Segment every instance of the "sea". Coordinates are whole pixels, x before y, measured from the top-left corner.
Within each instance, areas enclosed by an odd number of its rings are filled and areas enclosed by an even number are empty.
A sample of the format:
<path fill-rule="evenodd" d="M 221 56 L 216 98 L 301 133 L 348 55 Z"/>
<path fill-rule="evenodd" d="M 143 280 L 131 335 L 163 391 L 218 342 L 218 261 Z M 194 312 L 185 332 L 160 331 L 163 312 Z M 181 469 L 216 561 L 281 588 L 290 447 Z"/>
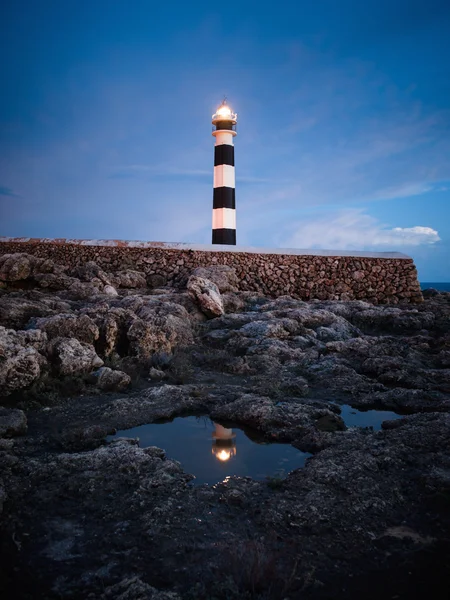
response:
<path fill-rule="evenodd" d="M 439 291 L 443 291 L 450 292 L 450 282 L 420 282 L 421 288 L 423 290 L 430 288 L 433 288 Z"/>

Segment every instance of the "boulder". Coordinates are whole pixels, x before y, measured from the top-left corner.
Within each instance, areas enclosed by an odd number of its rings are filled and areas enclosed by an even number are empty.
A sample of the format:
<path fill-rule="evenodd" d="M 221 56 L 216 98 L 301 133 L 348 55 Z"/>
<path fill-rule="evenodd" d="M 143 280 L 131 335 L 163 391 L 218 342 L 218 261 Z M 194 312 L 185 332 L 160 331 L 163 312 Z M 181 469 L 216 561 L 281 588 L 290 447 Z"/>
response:
<path fill-rule="evenodd" d="M 13 282 L 23 280 L 32 279 L 42 287 L 53 289 L 66 289 L 72 279 L 64 274 L 65 267 L 55 264 L 51 259 L 43 259 L 24 253 L 16 253 L 14 254 L 7 254 L 0 257 L 0 281 Z"/>
<path fill-rule="evenodd" d="M 93 347 L 74 338 L 57 338 L 51 342 L 49 350 L 52 358 L 52 364 L 59 375 L 71 375 L 89 373 L 94 369 L 102 366 L 103 362 L 96 353 Z"/>
<path fill-rule="evenodd" d="M 81 300 L 85 300 L 98 295 L 103 287 L 99 279 L 97 283 L 93 282 L 83 282 L 75 279 L 70 287 L 68 291 L 73 298 Z"/>
<path fill-rule="evenodd" d="M 108 391 L 121 391 L 128 387 L 131 382 L 130 376 L 119 370 L 114 370 L 108 367 L 103 366 L 93 373 L 92 374 L 92 380 L 101 390 Z"/>
<path fill-rule="evenodd" d="M 179 292 L 170 287 L 164 290 L 159 290 L 159 296 L 158 300 L 170 302 L 183 306 L 186 310 L 190 318 L 194 323 L 199 322 L 203 322 L 207 320 L 207 318 L 201 310 L 198 305 L 189 294 L 188 292 Z M 154 295 L 158 290 L 152 290 L 150 294 Z"/>
<path fill-rule="evenodd" d="M 121 357 L 128 352 L 129 342 L 127 335 L 128 330 L 133 321 L 136 319 L 136 315 L 130 310 L 118 306 L 109 307 L 105 302 L 105 306 L 97 304 L 90 308 L 86 311 L 99 328 L 99 337 L 95 345 L 101 355 L 107 357 L 116 351 Z"/>
<path fill-rule="evenodd" d="M 45 331 L 31 329 L 29 330 L 20 330 L 15 332 L 15 338 L 17 343 L 27 348 L 31 347 L 35 349 L 42 354 L 45 354 L 45 350 L 48 342 L 48 337 Z"/>
<path fill-rule="evenodd" d="M 160 274 L 152 274 L 147 277 L 147 285 L 151 288 L 157 290 L 155 289 L 161 288 L 165 286 L 167 282 L 167 278 L 164 276 Z"/>
<path fill-rule="evenodd" d="M 18 333 L 0 326 L 0 395 L 8 395 L 17 390 L 29 387 L 35 381 L 40 377 L 42 368 L 46 363 L 45 358 L 31 345 L 24 346 L 23 343 L 27 341 L 26 331 Z"/>
<path fill-rule="evenodd" d="M 166 373 L 162 370 L 151 367 L 149 373 L 149 375 L 150 379 L 158 381 L 163 379 L 166 377 Z"/>
<path fill-rule="evenodd" d="M 19 329 L 25 327 L 31 317 L 39 317 L 51 315 L 55 312 L 47 305 L 39 301 L 29 299 L 25 297 L 19 297 L 15 296 L 11 293 L 0 296 L 0 324 L 4 326 Z"/>
<path fill-rule="evenodd" d="M 192 275 L 211 281 L 216 285 L 220 293 L 231 292 L 237 292 L 239 288 L 239 281 L 237 277 L 235 268 L 225 265 L 216 265 L 218 266 L 198 267 L 192 273 Z"/>
<path fill-rule="evenodd" d="M 222 294 L 222 297 L 225 313 L 235 313 L 242 312 L 245 308 L 245 298 L 241 295 L 237 293 L 230 292 Z"/>
<path fill-rule="evenodd" d="M 82 281 L 87 282 L 91 282 L 96 279 L 100 281 L 103 285 L 111 285 L 111 283 L 109 275 L 103 271 L 99 265 L 93 261 L 89 261 L 83 265 L 78 267 L 73 271 L 73 275 Z"/>
<path fill-rule="evenodd" d="M 224 305 L 217 285 L 209 280 L 192 274 L 187 283 L 187 289 L 192 298 L 197 302 L 202 312 L 209 318 L 219 317 L 225 313 Z"/>
<path fill-rule="evenodd" d="M 144 297 L 141 301 L 139 306 L 134 307 L 137 318 L 133 321 L 128 331 L 127 336 L 130 343 L 130 349 L 132 354 L 144 359 L 150 358 L 156 352 L 165 352 L 171 354 L 177 348 L 186 346 L 192 343 L 193 335 L 191 323 L 188 313 L 183 306 L 170 302 L 163 302 L 155 297 Z"/>
<path fill-rule="evenodd" d="M 92 344 L 99 338 L 99 330 L 97 326 L 91 318 L 85 314 L 78 315 L 65 313 L 43 318 L 39 318 L 32 321 L 31 326 L 36 329 L 46 332 L 49 339 L 53 339 L 57 337 L 75 338 L 81 342 Z"/>
<path fill-rule="evenodd" d="M 27 279 L 31 275 L 35 259 L 31 256 L 24 253 L 19 253 L 15 254 L 6 254 L 0 257 L 0 281 L 11 282 L 18 281 Z"/>
<path fill-rule="evenodd" d="M 27 419 L 25 414 L 22 410 L 16 409 L 11 409 L 0 407 L 0 438 L 18 436 L 26 434 L 27 430 Z"/>
<path fill-rule="evenodd" d="M 328 414 L 323 416 L 318 419 L 315 424 L 315 427 L 321 431 L 331 432 L 340 431 L 345 431 L 346 427 L 342 417 L 333 413 Z"/>
<path fill-rule="evenodd" d="M 168 352 L 172 352 L 172 347 L 163 328 L 151 323 L 145 321 L 141 319 L 136 319 L 132 324 L 127 334 L 128 339 L 130 343 L 130 347 L 131 353 L 142 359 L 148 359 L 156 352 L 161 351 Z"/>
<path fill-rule="evenodd" d="M 104 294 L 112 297 L 116 297 L 119 295 L 115 287 L 114 287 L 110 285 L 106 285 L 103 290 L 103 292 Z"/>
<path fill-rule="evenodd" d="M 100 344 L 102 349 L 101 351 L 103 355 L 107 357 L 111 355 L 116 348 L 119 332 L 119 320 L 116 315 L 107 315 L 103 320 L 100 327 Z"/>
<path fill-rule="evenodd" d="M 71 277 L 61 272 L 55 273 L 36 273 L 33 278 L 36 283 L 42 288 L 52 290 L 65 290 L 69 289 L 72 285 L 78 281 L 78 280 Z"/>
<path fill-rule="evenodd" d="M 146 278 L 144 273 L 138 271 L 132 270 L 124 270 L 116 273 L 111 278 L 116 287 L 129 288 L 133 289 L 138 288 L 143 288 L 147 287 L 147 283 Z"/>

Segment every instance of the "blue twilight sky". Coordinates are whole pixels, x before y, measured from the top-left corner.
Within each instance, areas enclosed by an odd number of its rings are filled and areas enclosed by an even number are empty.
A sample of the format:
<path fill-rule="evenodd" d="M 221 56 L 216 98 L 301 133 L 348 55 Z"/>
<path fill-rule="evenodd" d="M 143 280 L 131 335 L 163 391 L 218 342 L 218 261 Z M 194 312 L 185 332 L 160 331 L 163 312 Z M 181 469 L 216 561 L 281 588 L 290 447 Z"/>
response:
<path fill-rule="evenodd" d="M 1 77 L 0 116 L 0 236 L 108 238 L 209 243 L 211 235 L 213 150 L 210 117 L 225 93 L 239 116 L 236 156 L 238 244 L 306 248 L 401 250 L 415 257 L 421 280 L 450 282 L 450 2 L 444 0 L 316 0 L 240 2 L 123 0 L 6 0 L 0 13 Z"/>

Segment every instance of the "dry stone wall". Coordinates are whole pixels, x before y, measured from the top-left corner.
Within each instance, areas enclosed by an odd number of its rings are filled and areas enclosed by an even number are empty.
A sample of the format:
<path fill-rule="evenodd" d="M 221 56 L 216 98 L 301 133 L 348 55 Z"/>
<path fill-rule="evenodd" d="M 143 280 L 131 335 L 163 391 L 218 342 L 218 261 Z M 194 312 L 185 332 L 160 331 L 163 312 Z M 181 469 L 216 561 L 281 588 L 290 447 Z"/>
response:
<path fill-rule="evenodd" d="M 183 244 L 107 241 L 61 240 L 18 238 L 0 238 L 0 255 L 19 252 L 31 254 L 37 257 L 52 260 L 67 267 L 69 271 L 93 260 L 107 273 L 129 268 L 144 272 L 150 287 L 167 286 L 183 288 L 194 268 L 215 265 L 226 265 L 235 269 L 241 291 L 251 291 L 274 297 L 285 295 L 306 300 L 312 299 L 361 300 L 378 303 L 421 302 L 422 298 L 415 265 L 410 257 L 399 253 L 347 253 L 327 251 L 317 252 L 277 249 L 276 250 L 214 247 Z"/>

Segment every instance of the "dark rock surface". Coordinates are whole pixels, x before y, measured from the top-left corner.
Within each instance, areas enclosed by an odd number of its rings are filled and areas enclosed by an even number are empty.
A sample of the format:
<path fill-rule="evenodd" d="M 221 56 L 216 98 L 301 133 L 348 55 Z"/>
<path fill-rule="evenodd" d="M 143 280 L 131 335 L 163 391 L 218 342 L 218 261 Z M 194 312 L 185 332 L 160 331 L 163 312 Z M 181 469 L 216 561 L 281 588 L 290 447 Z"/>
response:
<path fill-rule="evenodd" d="M 7 437 L 11 437 L 20 435 L 24 435 L 27 431 L 27 419 L 25 414 L 22 410 L 16 409 L 7 409 L 0 407 L 0 438 Z"/>
<path fill-rule="evenodd" d="M 71 271 L 52 262 L 23 255 L 3 257 L 0 273 L 5 286 L 0 290 L 0 506 L 0 593 L 2 598 L 41 599 L 265 600 L 417 598 L 446 599 L 450 577 L 450 293 L 429 294 L 422 305 L 375 306 L 361 301 L 301 301 L 285 296 L 275 300 L 235 290 L 233 271 L 210 268 L 193 276 L 208 281 L 222 304 L 222 316 L 202 315 L 202 301 L 196 294 L 165 288 L 150 289 L 134 266 L 111 273 L 92 262 Z M 117 430 L 184 415 L 206 415 L 219 422 L 244 426 L 265 442 L 284 442 L 313 454 L 304 467 L 279 480 L 262 481 L 232 476 L 212 486 L 192 486 L 192 475 L 159 447 L 140 448 L 136 439 L 106 439 Z M 404 417 L 384 422 L 381 431 L 346 426 L 341 416 L 341 404 L 363 409 L 395 410 Z"/>

